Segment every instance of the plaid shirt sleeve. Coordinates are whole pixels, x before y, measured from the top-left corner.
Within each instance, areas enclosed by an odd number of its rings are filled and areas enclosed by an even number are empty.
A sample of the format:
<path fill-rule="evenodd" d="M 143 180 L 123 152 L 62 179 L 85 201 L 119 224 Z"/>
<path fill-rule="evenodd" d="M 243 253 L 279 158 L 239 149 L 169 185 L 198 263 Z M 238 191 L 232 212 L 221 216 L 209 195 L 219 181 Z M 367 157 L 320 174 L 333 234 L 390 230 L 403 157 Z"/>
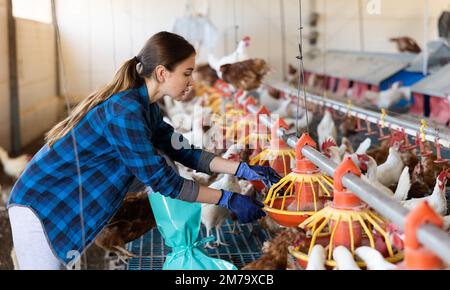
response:
<path fill-rule="evenodd" d="M 199 149 L 195 149 L 194 146 L 190 145 L 188 140 L 181 135 L 175 132 L 173 127 L 163 121 L 161 114 L 159 114 L 159 121 L 157 142 L 155 142 L 155 147 L 165 152 L 172 159 L 179 162 L 185 166 L 207 174 L 212 174 L 210 167 L 210 163 L 216 156 L 213 154 Z"/>
<path fill-rule="evenodd" d="M 179 199 L 180 195 L 190 196 L 191 201 L 198 196 L 198 185 L 191 181 L 184 179 L 178 175 L 154 149 L 151 141 L 152 133 L 146 124 L 143 115 L 136 112 L 126 111 L 112 118 L 108 123 L 105 129 L 105 136 L 108 141 L 118 153 L 120 158 L 130 171 L 142 182 L 146 185 L 165 196 Z"/>

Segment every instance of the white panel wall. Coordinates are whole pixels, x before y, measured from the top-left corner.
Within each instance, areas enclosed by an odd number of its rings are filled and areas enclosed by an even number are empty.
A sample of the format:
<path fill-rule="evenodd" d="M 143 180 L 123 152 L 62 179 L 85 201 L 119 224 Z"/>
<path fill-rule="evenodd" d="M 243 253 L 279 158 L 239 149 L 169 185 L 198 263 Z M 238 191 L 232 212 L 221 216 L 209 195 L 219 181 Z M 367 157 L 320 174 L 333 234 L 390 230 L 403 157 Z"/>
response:
<path fill-rule="evenodd" d="M 381 14 L 369 14 L 367 10 L 368 0 L 317 0 L 317 8 L 320 14 L 326 11 L 325 16 L 327 33 L 326 46 L 332 49 L 360 50 L 358 2 L 361 1 L 363 9 L 363 16 L 364 46 L 366 51 L 387 52 L 396 52 L 396 46 L 388 41 L 390 37 L 405 36 L 409 36 L 413 38 L 423 47 L 424 35 L 424 12 L 425 8 L 423 0 L 397 0 L 393 1 L 383 0 L 379 0 L 381 10 Z M 429 0 L 429 41 L 438 38 L 438 19 L 443 10 L 450 10 L 450 0 Z M 324 31 L 324 19 L 321 20 L 320 31 Z"/>
<path fill-rule="evenodd" d="M 22 145 L 26 145 L 38 138 L 55 124 L 58 120 L 60 108 L 60 101 L 56 94 L 56 77 L 55 60 L 56 56 L 54 39 L 55 35 L 53 26 L 49 24 L 22 19 L 17 19 L 16 23 L 19 88 L 20 116 Z"/>
<path fill-rule="evenodd" d="M 171 30 L 177 17 L 181 17 L 184 13 L 186 0 L 167 0 L 162 2 L 155 0 L 57 0 L 57 7 L 63 42 L 63 52 L 68 95 L 78 100 L 84 97 L 93 90 L 109 81 L 112 77 L 114 71 L 123 61 L 136 55 L 146 40 L 153 34 L 162 30 Z M 322 16 L 318 29 L 322 33 L 326 33 L 326 37 L 320 37 L 319 48 L 355 50 L 360 50 L 358 1 L 362 2 L 364 23 L 364 46 L 367 51 L 396 52 L 395 46 L 387 40 L 391 37 L 406 35 L 415 38 L 422 46 L 423 40 L 423 0 L 398 0 L 394 1 L 380 0 L 381 10 L 380 15 L 369 15 L 365 8 L 367 0 L 303 0 L 303 19 L 306 37 L 308 32 L 307 23 L 311 2 Z M 275 70 L 274 76 L 278 78 L 282 75 L 283 66 L 281 55 L 281 33 L 279 0 L 236 0 L 237 23 L 239 27 L 239 38 L 249 34 L 253 39 L 251 54 L 256 57 L 262 57 L 268 60 Z M 234 49 L 233 0 L 210 0 L 210 18 L 219 29 L 219 41 L 215 53 L 218 57 Z M 284 0 L 286 8 L 287 44 L 287 61 L 295 64 L 298 53 L 298 39 L 299 15 L 298 0 Z M 437 38 L 437 20 L 443 9 L 450 9 L 450 0 L 430 0 L 430 39 Z"/>
<path fill-rule="evenodd" d="M 9 82 L 8 49 L 7 17 L 6 4 L 6 0 L 0 0 L 0 145 L 10 151 L 10 121 L 9 108 Z"/>

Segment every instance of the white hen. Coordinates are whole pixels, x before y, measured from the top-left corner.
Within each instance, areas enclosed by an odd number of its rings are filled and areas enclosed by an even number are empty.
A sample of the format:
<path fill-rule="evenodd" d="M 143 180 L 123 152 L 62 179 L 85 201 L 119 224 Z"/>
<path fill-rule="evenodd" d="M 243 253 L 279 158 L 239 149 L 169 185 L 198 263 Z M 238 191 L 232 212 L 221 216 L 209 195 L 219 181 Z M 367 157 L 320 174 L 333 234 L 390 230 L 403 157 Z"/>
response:
<path fill-rule="evenodd" d="M 207 204 L 202 204 L 201 222 L 206 228 L 206 236 L 210 236 L 212 228 L 216 228 L 216 245 L 220 246 L 221 245 L 227 246 L 227 244 L 223 243 L 221 239 L 222 232 L 221 227 L 223 223 L 229 216 L 229 210 L 215 205 Z M 209 186 L 210 188 L 220 190 L 227 190 L 233 192 L 239 192 L 240 188 L 237 180 L 233 175 L 225 174 L 220 179 Z M 208 244 L 207 247 L 212 248 L 214 247 Z"/>
<path fill-rule="evenodd" d="M 396 183 L 399 179 L 402 173 L 405 166 L 400 154 L 399 149 L 402 143 L 396 142 L 389 150 L 389 155 L 385 163 L 378 167 L 377 176 L 379 182 L 386 186 L 390 186 Z"/>
<path fill-rule="evenodd" d="M 380 92 L 377 99 L 377 103 L 379 108 L 389 109 L 391 107 L 396 104 L 403 99 L 407 97 L 405 93 L 401 88 L 402 84 L 399 82 L 397 82 L 393 84 L 391 88 L 385 91 Z"/>
<path fill-rule="evenodd" d="M 23 172 L 26 168 L 28 164 L 31 159 L 31 156 L 27 155 L 23 155 L 16 158 L 10 158 L 7 152 L 4 148 L 0 147 L 0 160 L 3 165 L 4 171 L 7 175 L 12 177 L 18 179 Z"/>
<path fill-rule="evenodd" d="M 317 270 L 321 271 L 322 270 L 326 270 L 325 265 L 326 257 L 326 253 L 324 247 L 321 245 L 316 245 L 313 249 L 309 257 L 308 265 L 306 269 L 307 270 Z"/>
<path fill-rule="evenodd" d="M 251 41 L 250 37 L 245 37 L 244 39 L 240 41 L 236 50 L 231 54 L 223 57 L 219 60 L 214 56 L 213 55 L 209 55 L 208 61 L 210 66 L 216 71 L 220 78 L 222 77 L 221 68 L 223 66 L 229 64 L 233 64 L 239 62 L 245 61 L 249 59 L 248 51 L 247 51 Z"/>
<path fill-rule="evenodd" d="M 363 155 L 361 154 L 366 154 L 369 149 L 370 149 L 372 142 L 370 138 L 368 138 L 362 142 L 359 146 L 355 153 L 356 154 Z"/>
<path fill-rule="evenodd" d="M 179 114 L 174 115 L 171 120 L 172 125 L 177 132 L 182 133 L 188 132 L 192 130 L 193 120 L 188 114 L 183 113 L 179 113 Z"/>
<path fill-rule="evenodd" d="M 402 202 L 403 206 L 410 210 L 411 210 L 417 207 L 419 203 L 424 202 L 422 201 L 427 201 L 428 203 L 438 214 L 443 216 L 447 214 L 447 203 L 446 194 L 447 172 L 445 171 L 438 176 L 434 190 L 432 195 L 423 198 L 413 199 Z"/>
<path fill-rule="evenodd" d="M 448 216 L 443 217 L 444 223 L 444 228 L 446 231 L 450 231 L 450 215 Z"/>
<path fill-rule="evenodd" d="M 185 114 L 186 112 L 184 105 L 181 102 L 175 101 L 169 96 L 164 96 L 163 98 L 167 112 L 169 118 L 172 120 L 173 116 L 177 115 L 178 114 Z"/>
<path fill-rule="evenodd" d="M 367 270 L 398 270 L 397 266 L 386 261 L 380 252 L 370 247 L 361 247 L 357 249 L 356 248 L 355 253 L 359 258 L 365 262 L 367 266 Z"/>
<path fill-rule="evenodd" d="M 273 110 L 272 115 L 277 117 L 280 118 L 285 118 L 290 117 L 290 113 L 291 99 L 285 99 L 287 100 L 282 100 L 279 104 L 278 108 L 274 111 Z"/>
<path fill-rule="evenodd" d="M 277 99 L 273 97 L 270 93 L 268 89 L 261 87 L 263 88 L 259 88 L 257 91 L 259 95 L 259 99 L 260 105 L 265 107 L 271 112 L 276 111 L 279 106 L 280 100 Z"/>
<path fill-rule="evenodd" d="M 367 172 L 366 176 L 363 176 L 363 180 L 367 181 L 373 186 L 381 191 L 387 195 L 394 198 L 395 200 L 400 201 L 406 200 L 411 186 L 409 171 L 409 167 L 405 167 L 402 173 L 398 182 L 397 188 L 395 193 L 387 187 L 378 181 L 377 173 L 378 169 L 375 159 L 367 155 L 358 155 L 360 167 Z"/>
<path fill-rule="evenodd" d="M 327 139 L 332 138 L 333 140 L 337 140 L 337 131 L 336 126 L 333 120 L 331 112 L 328 110 L 326 110 L 324 116 L 317 129 L 319 141 L 319 146 L 323 146 L 322 145 Z"/>
<path fill-rule="evenodd" d="M 337 270 L 360 270 L 360 269 L 354 260 L 352 253 L 345 247 L 344 246 L 340 246 L 336 248 L 335 247 L 333 254 L 333 259 L 336 261 L 337 265 Z"/>
<path fill-rule="evenodd" d="M 220 240 L 222 234 L 221 227 L 223 223 L 229 216 L 229 210 L 215 205 L 206 204 L 202 204 L 201 222 L 206 228 L 207 232 L 206 236 L 210 236 L 212 228 L 215 228 L 216 230 L 217 239 L 215 244 L 219 246 L 222 245 L 228 246 Z M 226 174 L 219 177 L 218 180 L 211 184 L 209 187 L 213 189 L 220 190 L 225 190 L 238 193 L 242 190 L 239 184 L 239 180 L 231 174 Z M 227 159 L 236 154 L 240 154 L 240 148 L 236 145 L 234 145 L 224 154 L 223 158 Z M 207 248 L 213 248 L 213 245 L 207 244 Z"/>

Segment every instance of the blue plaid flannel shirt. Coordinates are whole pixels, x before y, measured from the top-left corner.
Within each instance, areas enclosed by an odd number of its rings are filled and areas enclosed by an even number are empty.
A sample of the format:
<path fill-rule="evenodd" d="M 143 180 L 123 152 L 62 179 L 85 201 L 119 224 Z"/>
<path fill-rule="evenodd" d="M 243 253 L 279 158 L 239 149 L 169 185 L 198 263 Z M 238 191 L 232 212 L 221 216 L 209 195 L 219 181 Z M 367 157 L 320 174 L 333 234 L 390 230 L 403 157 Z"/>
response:
<path fill-rule="evenodd" d="M 210 173 L 209 165 L 215 155 L 196 149 L 174 149 L 172 145 L 173 128 L 163 121 L 161 112 L 157 104 L 150 104 L 147 89 L 145 85 L 140 88 L 126 91 L 115 95 L 89 112 L 74 129 L 80 169 L 79 178 L 72 134 L 68 134 L 50 148 L 46 145 L 37 153 L 13 188 L 8 207 L 16 205 L 31 208 L 41 220 L 50 244 L 56 256 L 66 265 L 69 261 L 68 252 L 75 251 L 81 253 L 91 244 L 119 208 L 131 184 L 135 178 L 163 195 L 188 201 L 195 201 L 198 193 L 199 186 L 193 182 L 181 178 L 155 150 L 160 149 L 171 158 L 190 168 L 206 173 Z M 84 240 L 80 215 L 80 189 L 82 193 L 82 204 L 84 220 Z"/>

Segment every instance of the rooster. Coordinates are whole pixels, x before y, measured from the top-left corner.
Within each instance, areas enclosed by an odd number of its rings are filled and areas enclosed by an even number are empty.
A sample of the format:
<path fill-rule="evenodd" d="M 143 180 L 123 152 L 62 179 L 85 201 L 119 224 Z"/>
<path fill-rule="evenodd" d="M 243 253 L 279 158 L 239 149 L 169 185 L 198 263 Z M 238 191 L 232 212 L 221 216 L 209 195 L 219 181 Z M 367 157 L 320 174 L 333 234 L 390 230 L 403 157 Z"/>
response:
<path fill-rule="evenodd" d="M 120 208 L 109 223 L 100 233 L 96 238 L 95 244 L 106 251 L 116 253 L 124 263 L 128 258 L 138 258 L 137 256 L 125 249 L 126 244 L 139 238 L 152 229 L 156 228 L 156 223 L 150 203 L 147 192 L 141 192 L 134 195 L 131 194 L 125 198 Z"/>
<path fill-rule="evenodd" d="M 367 175 L 362 178 L 367 181 L 372 185 L 387 195 L 394 198 L 395 200 L 400 201 L 406 200 L 411 186 L 409 172 L 409 168 L 405 167 L 400 177 L 395 193 L 393 192 L 387 187 L 379 182 L 377 176 L 378 167 L 374 159 L 367 155 L 358 155 L 359 164 L 362 170 L 367 171 Z"/>
<path fill-rule="evenodd" d="M 16 179 L 18 179 L 23 172 L 26 168 L 32 157 L 29 155 L 22 155 L 16 158 L 10 158 L 6 150 L 1 147 L 0 148 L 0 160 L 3 165 L 4 171 L 7 175 L 12 177 Z"/>
<path fill-rule="evenodd" d="M 402 202 L 403 206 L 410 210 L 411 210 L 417 207 L 419 203 L 424 202 L 422 201 L 427 201 L 430 206 L 435 210 L 435 212 L 443 216 L 447 214 L 446 186 L 447 180 L 449 176 L 448 170 L 444 170 L 438 177 L 432 195 L 423 198 L 413 199 Z"/>
<path fill-rule="evenodd" d="M 300 241 L 305 239 L 305 234 L 300 230 L 296 228 L 292 228 L 290 229 L 286 229 L 280 232 L 272 241 L 268 242 L 265 250 L 260 258 L 244 267 L 243 270 L 286 270 L 288 263 L 288 249 L 290 245 L 298 243 Z"/>
<path fill-rule="evenodd" d="M 258 89 L 261 86 L 263 78 L 265 77 L 270 70 L 266 62 L 262 59 L 250 59 L 245 61 L 225 65 L 221 67 L 222 79 L 226 82 L 232 85 L 236 90 L 250 91 Z"/>
<path fill-rule="evenodd" d="M 323 146 L 322 145 L 327 139 L 332 138 L 337 141 L 337 131 L 336 126 L 333 120 L 331 112 L 328 108 L 325 112 L 324 116 L 317 129 L 319 141 L 319 146 Z"/>
<path fill-rule="evenodd" d="M 208 60 L 209 64 L 217 73 L 220 78 L 222 78 L 222 73 L 221 68 L 225 65 L 232 64 L 248 60 L 249 59 L 248 50 L 249 45 L 250 46 L 251 42 L 251 38 L 247 36 L 242 40 L 240 41 L 236 50 L 231 54 L 227 56 L 225 56 L 219 60 L 215 57 L 213 55 L 209 55 L 209 59 Z"/>

